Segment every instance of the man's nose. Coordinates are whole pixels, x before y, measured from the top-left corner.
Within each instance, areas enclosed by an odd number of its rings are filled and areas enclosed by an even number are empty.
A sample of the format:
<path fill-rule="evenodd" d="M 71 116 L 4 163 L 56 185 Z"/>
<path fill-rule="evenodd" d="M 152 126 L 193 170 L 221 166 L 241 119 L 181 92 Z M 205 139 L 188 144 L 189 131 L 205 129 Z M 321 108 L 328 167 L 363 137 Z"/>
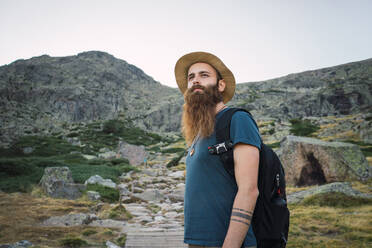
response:
<path fill-rule="evenodd" d="M 200 84 L 199 77 L 195 76 L 197 77 L 195 77 L 191 80 L 189 81 L 189 85 L 190 89 L 193 85 L 199 85 Z"/>

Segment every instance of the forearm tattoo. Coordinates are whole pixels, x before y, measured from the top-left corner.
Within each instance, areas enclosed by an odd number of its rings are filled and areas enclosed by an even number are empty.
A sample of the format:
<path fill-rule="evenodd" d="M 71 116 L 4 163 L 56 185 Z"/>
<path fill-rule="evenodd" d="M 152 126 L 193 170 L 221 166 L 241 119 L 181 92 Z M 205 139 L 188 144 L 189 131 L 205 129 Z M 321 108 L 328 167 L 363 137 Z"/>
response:
<path fill-rule="evenodd" d="M 231 217 L 238 217 L 238 219 L 236 218 L 231 218 L 231 221 L 233 221 L 237 222 L 242 223 L 249 226 L 250 225 L 253 213 L 250 211 L 245 210 L 243 209 L 237 208 L 233 208 L 233 210 L 231 214 Z"/>
<path fill-rule="evenodd" d="M 237 210 L 248 214 L 253 215 L 253 212 L 244 210 L 244 209 L 237 208 L 233 208 L 233 210 Z"/>
<path fill-rule="evenodd" d="M 249 220 L 250 222 L 252 217 L 251 215 L 243 214 L 245 213 L 235 212 L 233 211 L 231 215 L 234 216 L 243 218 Z"/>
<path fill-rule="evenodd" d="M 248 226 L 251 224 L 237 219 L 232 218 L 231 221 L 233 221 L 237 222 L 242 223 Z"/>

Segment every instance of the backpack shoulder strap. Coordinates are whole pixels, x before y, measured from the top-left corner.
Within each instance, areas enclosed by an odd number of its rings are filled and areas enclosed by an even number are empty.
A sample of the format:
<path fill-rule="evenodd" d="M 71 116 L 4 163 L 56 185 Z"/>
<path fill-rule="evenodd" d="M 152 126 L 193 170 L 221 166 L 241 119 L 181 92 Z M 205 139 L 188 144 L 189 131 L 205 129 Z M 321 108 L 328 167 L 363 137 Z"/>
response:
<path fill-rule="evenodd" d="M 258 130 L 258 126 L 249 111 L 246 110 L 241 108 L 229 108 L 224 112 L 223 111 L 222 116 L 220 116 L 216 123 L 215 132 L 216 130 L 216 139 L 217 143 L 221 143 L 225 141 L 230 141 L 230 129 L 231 121 L 233 114 L 237 112 L 238 111 L 242 111 L 248 113 Z"/>

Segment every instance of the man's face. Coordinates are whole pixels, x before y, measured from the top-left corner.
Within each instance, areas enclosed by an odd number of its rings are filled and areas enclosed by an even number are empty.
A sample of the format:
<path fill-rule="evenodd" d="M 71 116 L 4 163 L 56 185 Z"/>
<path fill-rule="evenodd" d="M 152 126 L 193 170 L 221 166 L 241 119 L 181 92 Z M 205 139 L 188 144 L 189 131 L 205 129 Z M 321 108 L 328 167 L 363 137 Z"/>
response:
<path fill-rule="evenodd" d="M 187 76 L 188 85 L 188 89 L 192 88 L 194 85 L 194 90 L 193 88 L 192 92 L 202 92 L 205 90 L 202 88 L 209 88 L 216 85 L 217 83 L 217 73 L 215 69 L 213 67 L 206 63 L 195 63 L 189 68 Z M 202 87 L 197 87 L 200 86 Z"/>

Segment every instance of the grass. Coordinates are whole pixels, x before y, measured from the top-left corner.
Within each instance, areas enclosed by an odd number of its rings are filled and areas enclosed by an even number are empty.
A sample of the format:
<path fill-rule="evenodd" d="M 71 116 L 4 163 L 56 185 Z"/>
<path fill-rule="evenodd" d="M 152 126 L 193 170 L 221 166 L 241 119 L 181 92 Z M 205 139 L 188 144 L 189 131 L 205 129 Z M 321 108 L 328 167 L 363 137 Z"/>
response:
<path fill-rule="evenodd" d="M 372 157 L 372 144 L 365 143 L 361 141 L 349 140 L 351 139 L 344 141 L 350 143 L 360 146 L 360 148 L 365 157 Z"/>
<path fill-rule="evenodd" d="M 67 247 L 76 248 L 88 245 L 88 243 L 84 240 L 77 237 L 67 237 L 60 240 L 59 239 L 59 244 L 63 247 Z"/>
<path fill-rule="evenodd" d="M 299 136 L 311 137 L 311 133 L 312 134 L 318 130 L 320 129 L 320 127 L 316 125 L 312 124 L 310 120 L 291 119 L 290 121 L 291 125 L 290 133 L 294 135 Z"/>
<path fill-rule="evenodd" d="M 118 190 L 108 187 L 97 184 L 88 184 L 87 187 L 87 191 L 94 191 L 98 192 L 101 196 L 102 201 L 111 203 L 116 202 L 119 200 L 119 195 L 120 195 Z"/>
<path fill-rule="evenodd" d="M 64 140 L 59 138 L 48 136 L 23 136 L 13 144 L 7 149 L 3 149 L 5 148 L 0 149 L 0 157 L 27 157 L 34 156 L 32 157 L 39 156 L 52 156 L 64 154 L 68 154 L 72 152 L 80 152 L 82 148 L 75 146 L 71 145 L 71 144 Z M 27 147 L 32 147 L 33 151 L 29 154 L 24 154 L 23 149 Z"/>
<path fill-rule="evenodd" d="M 86 226 L 64 227 L 44 227 L 37 224 L 51 216 L 56 216 L 79 212 L 86 213 L 90 211 L 94 203 L 86 201 L 78 201 L 37 197 L 24 193 L 14 193 L 10 194 L 0 193 L 0 243 L 14 243 L 20 240 L 28 240 L 35 245 L 45 247 L 61 247 L 59 241 L 68 237 L 73 237 L 86 241 L 91 247 L 101 247 L 106 240 L 113 240 L 121 246 L 125 243 L 126 237 L 116 229 L 111 229 Z M 317 197 L 313 200 L 308 200 L 300 204 L 290 204 L 289 208 L 291 212 L 288 248 L 320 247 L 333 248 L 340 247 L 371 247 L 372 241 L 372 203 L 359 201 L 357 204 L 337 205 L 337 202 L 353 201 L 356 199 L 351 199 L 343 195 L 335 195 L 331 194 L 326 197 L 322 196 Z M 107 211 L 106 215 L 114 214 L 119 219 L 121 214 L 125 213 L 124 206 L 117 205 L 113 206 L 105 202 L 101 211 Z M 353 187 L 364 192 L 369 192 L 372 185 L 372 180 L 367 183 L 352 182 Z M 293 192 L 305 189 L 288 187 L 286 192 Z M 149 208 L 155 212 L 160 210 L 157 206 L 153 205 Z M 98 216 L 102 216 L 99 211 Z"/>
<path fill-rule="evenodd" d="M 99 175 L 106 179 L 110 179 L 116 182 L 121 174 L 132 170 L 139 171 L 136 167 L 129 165 L 125 159 L 103 160 L 99 159 L 93 160 L 88 160 L 79 154 L 64 154 L 66 155 L 61 155 L 46 157 L 22 157 L 0 158 L 0 190 L 7 192 L 30 192 L 32 186 L 38 184 L 44 172 L 45 167 L 59 166 L 57 167 L 65 166 L 69 167 L 72 173 L 73 180 L 78 183 L 83 183 L 90 177 L 94 175 Z"/>
<path fill-rule="evenodd" d="M 348 208 L 350 207 L 366 205 L 371 205 L 372 207 L 372 199 L 357 197 L 349 196 L 342 193 L 336 192 L 330 194 L 328 193 L 321 194 L 305 198 L 302 204 L 307 205 L 314 205 L 322 207 Z"/>
<path fill-rule="evenodd" d="M 291 248 L 292 247 L 300 248 L 305 247 L 324 247 L 328 248 L 337 247 L 371 247 L 372 241 L 372 225 L 370 221 L 372 214 L 372 205 L 365 205 L 346 208 L 320 207 L 321 206 L 311 205 L 307 206 L 299 204 L 300 205 L 290 205 L 289 208 L 291 212 L 289 239 L 287 247 Z"/>

